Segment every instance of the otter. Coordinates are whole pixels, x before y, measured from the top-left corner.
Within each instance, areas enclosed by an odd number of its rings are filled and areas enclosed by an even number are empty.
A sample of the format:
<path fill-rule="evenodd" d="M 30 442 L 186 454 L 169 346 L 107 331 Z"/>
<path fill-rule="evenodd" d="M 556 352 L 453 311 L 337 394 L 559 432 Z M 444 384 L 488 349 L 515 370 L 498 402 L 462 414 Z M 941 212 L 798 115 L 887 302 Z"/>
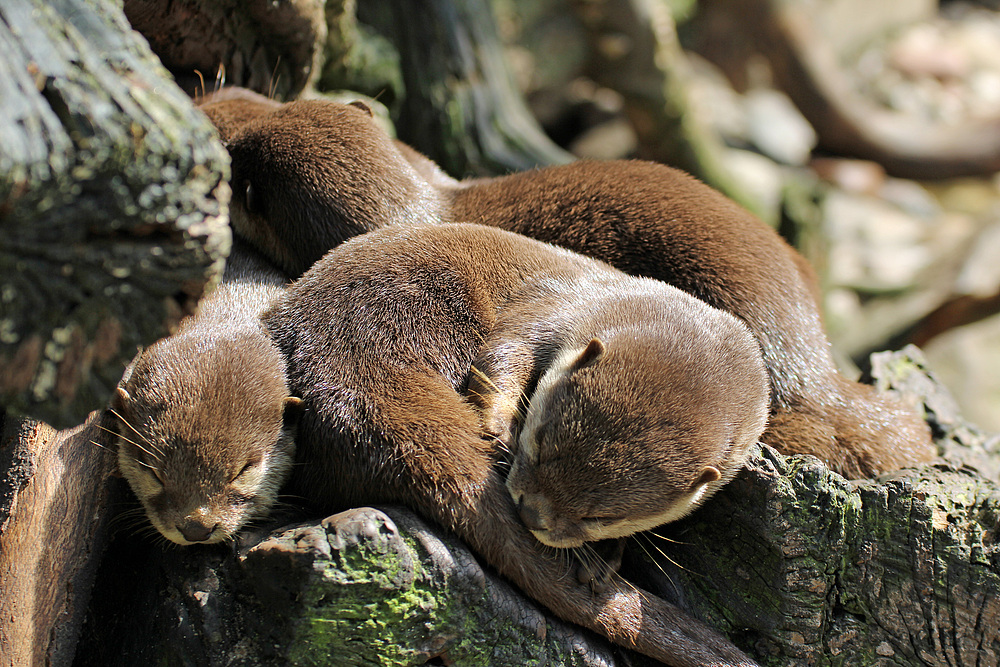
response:
<path fill-rule="evenodd" d="M 284 279 L 250 251 L 237 249 L 227 264 L 225 281 L 201 301 L 197 312 L 181 321 L 177 331 L 142 351 L 130 367 L 112 399 L 110 409 L 116 420 L 119 470 L 141 502 L 152 525 L 169 541 L 183 545 L 231 540 L 244 524 L 267 516 L 293 466 L 295 426 L 302 409 L 300 400 L 288 393 L 283 356 L 265 334 L 259 317 L 283 292 Z"/>
<path fill-rule="evenodd" d="M 740 467 L 747 448 L 765 428 L 769 384 L 755 337 L 735 318 L 659 281 L 628 276 L 598 261 L 506 231 L 470 224 L 428 224 L 391 225 L 340 244 L 294 283 L 261 318 L 285 360 L 288 388 L 305 406 L 296 437 L 298 452 L 288 490 L 328 512 L 367 504 L 404 504 L 452 531 L 508 579 L 558 615 L 671 665 L 753 664 L 738 650 L 670 605 L 638 589 L 612 573 L 600 589 L 581 584 L 563 550 L 549 548 L 534 535 L 564 530 L 563 524 L 606 515 L 619 533 L 671 518 L 696 505 Z M 526 487 L 534 477 L 539 485 L 513 499 L 505 483 L 506 448 L 518 446 L 483 433 L 484 415 L 496 415 L 495 424 L 507 428 L 511 397 L 519 400 L 524 386 L 529 400 L 530 465 L 539 472 L 520 475 Z M 554 513 L 570 505 L 574 513 L 564 522 L 530 532 L 521 519 L 529 492 L 549 501 Z M 559 489 L 572 488 L 570 501 L 547 495 L 546 481 L 558 459 L 576 459 L 561 472 Z M 568 423 L 580 418 L 587 431 L 578 432 Z M 480 379 L 471 392 L 470 374 Z M 626 514 L 637 523 L 619 521 Z"/>
<path fill-rule="evenodd" d="M 513 231 L 600 259 L 627 273 L 662 280 L 738 317 L 753 331 L 762 350 L 771 385 L 771 416 L 762 440 L 787 454 L 814 454 L 846 477 L 866 477 L 932 460 L 936 454 L 927 425 L 915 408 L 888 394 L 839 375 L 819 315 L 817 279 L 805 259 L 768 226 L 729 199 L 690 176 L 668 166 L 640 161 L 585 161 L 493 178 L 453 180 L 410 146 L 392 140 L 373 120 L 367 108 L 316 100 L 258 104 L 237 123 L 222 120 L 223 104 L 232 104 L 233 93 L 218 92 L 198 100 L 202 110 L 225 129 L 226 145 L 232 157 L 233 229 L 293 277 L 300 275 L 328 249 L 370 229 L 417 220 L 476 223 Z M 230 95 L 223 103 L 215 95 Z"/>
<path fill-rule="evenodd" d="M 506 485 L 524 523 L 540 542 L 553 547 L 572 548 L 587 542 L 625 537 L 685 516 L 735 475 L 742 466 L 748 449 L 764 431 L 769 401 L 767 377 L 755 338 L 738 319 L 661 282 L 588 267 L 585 275 L 577 275 L 585 263 L 574 262 L 572 276 L 548 277 L 540 284 L 534 279 L 504 302 L 471 369 L 466 394 L 481 409 L 482 431 L 513 455 Z M 581 567 L 580 576 L 594 574 Z"/>
<path fill-rule="evenodd" d="M 517 445 L 482 432 L 488 414 L 497 428 L 510 429 L 511 400 L 529 399 L 531 463 L 544 471 L 560 454 L 591 462 L 568 470 L 563 481 L 575 487 L 584 513 L 609 515 L 623 510 L 650 523 L 672 518 L 695 506 L 736 470 L 766 420 L 768 383 L 756 339 L 737 319 L 658 281 L 627 276 L 600 262 L 508 232 L 475 225 L 398 225 L 362 235 L 338 247 L 289 288 L 235 282 L 223 284 L 177 334 L 144 351 L 115 401 L 123 422 L 122 465 L 158 531 L 179 544 L 230 539 L 238 522 L 263 513 L 274 500 L 273 485 L 289 474 L 294 429 L 297 465 L 287 488 L 325 512 L 366 504 L 402 503 L 453 531 L 509 579 L 560 616 L 672 665 L 753 665 L 727 641 L 671 605 L 606 572 L 599 588 L 573 576 L 571 559 L 538 541 L 519 519 L 526 502 L 509 494 L 503 470 Z M 557 439 L 552 412 L 573 407 L 590 413 L 586 437 Z M 641 468 L 641 480 L 617 474 L 624 464 Z"/>

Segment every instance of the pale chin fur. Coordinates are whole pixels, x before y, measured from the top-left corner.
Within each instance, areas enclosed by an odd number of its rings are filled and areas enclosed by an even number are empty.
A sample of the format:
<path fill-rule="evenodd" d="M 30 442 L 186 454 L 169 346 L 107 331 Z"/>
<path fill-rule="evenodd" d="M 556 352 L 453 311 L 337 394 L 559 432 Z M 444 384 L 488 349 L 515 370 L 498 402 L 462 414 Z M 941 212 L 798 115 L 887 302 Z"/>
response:
<path fill-rule="evenodd" d="M 585 527 L 581 538 L 553 538 L 550 531 L 529 531 L 542 543 L 553 548 L 577 548 L 588 542 L 627 537 L 636 533 L 651 530 L 662 525 L 679 520 L 693 511 L 706 496 L 710 483 L 701 485 L 688 496 L 677 501 L 661 513 L 634 520 L 630 519 L 600 526 L 597 530 Z"/>

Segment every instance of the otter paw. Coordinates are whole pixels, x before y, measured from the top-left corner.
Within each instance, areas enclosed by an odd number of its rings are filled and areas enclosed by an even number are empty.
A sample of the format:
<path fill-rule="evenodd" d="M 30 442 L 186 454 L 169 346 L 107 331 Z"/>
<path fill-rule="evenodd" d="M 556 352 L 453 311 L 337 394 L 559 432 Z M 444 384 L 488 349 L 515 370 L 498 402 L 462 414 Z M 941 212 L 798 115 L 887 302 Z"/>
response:
<path fill-rule="evenodd" d="M 595 594 L 602 593 L 608 586 L 622 564 L 625 543 L 624 539 L 609 539 L 589 543 L 574 550 L 574 555 L 576 562 L 576 578 L 579 583 L 588 585 Z"/>

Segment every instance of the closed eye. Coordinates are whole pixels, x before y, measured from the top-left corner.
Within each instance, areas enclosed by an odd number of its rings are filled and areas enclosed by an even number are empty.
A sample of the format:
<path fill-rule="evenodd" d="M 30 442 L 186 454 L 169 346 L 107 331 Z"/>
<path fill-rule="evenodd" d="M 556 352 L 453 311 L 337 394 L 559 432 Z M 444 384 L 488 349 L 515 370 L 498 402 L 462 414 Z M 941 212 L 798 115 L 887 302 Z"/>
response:
<path fill-rule="evenodd" d="M 234 482 L 238 480 L 258 465 L 259 465 L 260 461 L 259 459 L 252 459 L 247 461 L 247 462 L 241 469 L 233 478 L 231 481 Z"/>
<path fill-rule="evenodd" d="M 584 524 L 597 527 L 610 525 L 621 521 L 621 517 L 606 517 L 582 517 L 579 521 Z"/>

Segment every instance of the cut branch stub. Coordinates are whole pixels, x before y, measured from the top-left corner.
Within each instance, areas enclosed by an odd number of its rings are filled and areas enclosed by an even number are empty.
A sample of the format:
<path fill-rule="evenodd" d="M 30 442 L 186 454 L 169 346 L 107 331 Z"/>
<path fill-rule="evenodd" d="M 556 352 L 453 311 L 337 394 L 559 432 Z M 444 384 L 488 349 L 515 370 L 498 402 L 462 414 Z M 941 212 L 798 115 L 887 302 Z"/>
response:
<path fill-rule="evenodd" d="M 120 11 L 107 4 L 70 0 L 55 1 L 5 0 L 0 12 L 0 238 L 0 402 L 13 411 L 62 427 L 80 423 L 90 410 L 102 406 L 136 349 L 166 334 L 219 274 L 228 248 L 228 158 L 209 123 L 174 84 L 142 39 L 132 32 Z"/>

